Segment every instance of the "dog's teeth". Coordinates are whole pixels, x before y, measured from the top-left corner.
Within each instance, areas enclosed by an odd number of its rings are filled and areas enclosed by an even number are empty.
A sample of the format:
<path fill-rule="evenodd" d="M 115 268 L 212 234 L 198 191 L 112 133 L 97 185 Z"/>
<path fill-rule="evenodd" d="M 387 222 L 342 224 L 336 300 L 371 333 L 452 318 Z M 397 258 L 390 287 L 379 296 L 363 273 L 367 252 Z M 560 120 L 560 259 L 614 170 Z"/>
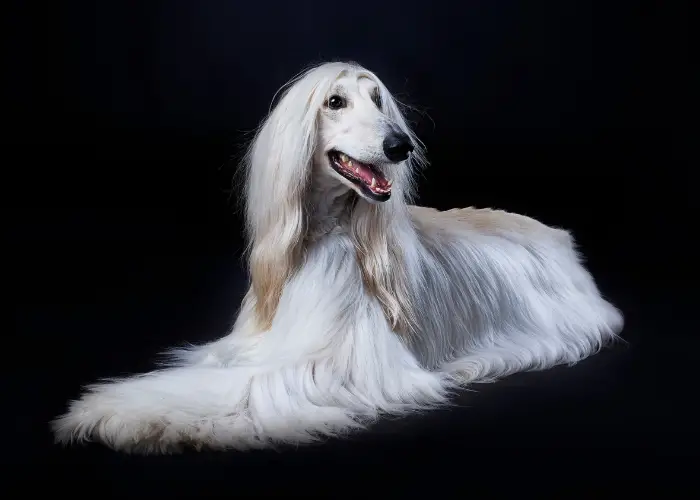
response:
<path fill-rule="evenodd" d="M 376 178 L 374 177 L 372 179 L 371 186 L 373 189 L 376 185 Z"/>
<path fill-rule="evenodd" d="M 358 173 L 359 175 L 360 170 L 358 166 L 357 168 L 356 166 L 355 173 Z"/>
<path fill-rule="evenodd" d="M 393 182 L 393 180 L 389 179 L 387 183 L 387 186 L 390 187 L 392 186 Z"/>
<path fill-rule="evenodd" d="M 347 162 L 347 166 L 350 167 L 352 167 L 353 164 L 351 160 L 348 160 Z"/>
<path fill-rule="evenodd" d="M 346 162 L 348 161 L 348 156 L 344 154 L 340 154 L 340 157 L 341 161 Z"/>

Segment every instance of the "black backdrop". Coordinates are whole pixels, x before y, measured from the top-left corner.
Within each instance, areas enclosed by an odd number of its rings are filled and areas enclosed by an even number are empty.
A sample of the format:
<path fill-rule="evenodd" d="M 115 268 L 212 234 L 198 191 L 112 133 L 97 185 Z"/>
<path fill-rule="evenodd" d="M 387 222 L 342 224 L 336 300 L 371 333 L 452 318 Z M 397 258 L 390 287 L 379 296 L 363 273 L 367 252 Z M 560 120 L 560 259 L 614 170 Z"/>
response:
<path fill-rule="evenodd" d="M 13 436 L 3 458 L 9 465 L 42 467 L 70 482 L 100 478 L 127 495 L 136 480 L 162 480 L 184 489 L 185 478 L 229 480 L 230 492 L 313 492 L 320 478 L 352 487 L 356 472 L 370 468 L 385 478 L 414 464 L 424 476 L 428 470 L 443 470 L 444 483 L 425 479 L 431 490 L 460 485 L 467 467 L 518 468 L 547 463 L 541 472 L 554 487 L 567 488 L 566 477 L 603 475 L 596 487 L 619 478 L 621 463 L 660 463 L 659 457 L 697 456 L 697 413 L 692 400 L 697 323 L 690 320 L 690 208 L 690 122 L 684 118 L 690 84 L 687 14 L 680 3 L 530 2 L 516 0 L 455 2 L 279 2 L 105 1 L 93 3 L 55 2 L 45 7 L 26 2 L 5 8 L 4 119 L 4 201 L 9 213 L 10 280 L 16 329 L 4 355 L 14 369 L 4 398 Z M 573 230 L 604 293 L 626 313 L 625 344 L 573 367 L 516 376 L 460 397 L 460 408 L 378 425 L 373 431 L 346 442 L 282 453 L 206 454 L 147 459 L 123 457 L 96 446 L 65 451 L 52 446 L 47 423 L 84 382 L 152 368 L 155 354 L 168 346 L 217 338 L 228 328 L 247 284 L 240 258 L 241 228 L 231 184 L 237 154 L 265 112 L 276 89 L 308 63 L 338 59 L 356 60 L 376 72 L 400 98 L 418 109 L 411 117 L 433 163 L 421 180 L 419 204 L 445 209 L 460 206 L 491 206 L 524 213 Z"/>

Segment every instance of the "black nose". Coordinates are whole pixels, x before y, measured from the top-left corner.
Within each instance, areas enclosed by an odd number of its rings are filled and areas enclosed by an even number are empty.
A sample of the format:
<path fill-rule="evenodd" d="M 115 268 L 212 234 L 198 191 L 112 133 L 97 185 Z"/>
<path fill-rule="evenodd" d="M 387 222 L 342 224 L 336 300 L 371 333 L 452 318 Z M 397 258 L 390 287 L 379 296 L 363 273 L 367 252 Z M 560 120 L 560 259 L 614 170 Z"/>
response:
<path fill-rule="evenodd" d="M 410 153 L 414 148 L 408 135 L 400 131 L 393 131 L 383 140 L 383 149 L 386 156 L 391 162 L 397 163 L 407 159 Z"/>

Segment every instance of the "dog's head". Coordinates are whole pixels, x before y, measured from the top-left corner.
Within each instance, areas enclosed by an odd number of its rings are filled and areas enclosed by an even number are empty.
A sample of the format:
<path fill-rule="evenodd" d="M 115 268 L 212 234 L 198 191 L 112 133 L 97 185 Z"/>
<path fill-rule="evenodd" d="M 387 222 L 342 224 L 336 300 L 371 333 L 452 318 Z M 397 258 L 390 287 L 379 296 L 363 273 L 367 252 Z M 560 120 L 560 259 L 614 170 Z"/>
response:
<path fill-rule="evenodd" d="M 264 196 L 260 204 L 283 202 L 293 196 L 302 195 L 317 175 L 353 190 L 363 199 L 370 203 L 385 202 L 394 196 L 402 200 L 411 194 L 413 168 L 423 163 L 421 144 L 407 125 L 397 102 L 375 74 L 357 65 L 344 63 L 327 63 L 313 68 L 299 75 L 282 88 L 283 93 L 256 135 L 249 152 L 247 170 L 248 203 L 256 203 L 256 196 Z"/>
<path fill-rule="evenodd" d="M 326 94 L 318 114 L 317 131 L 317 143 L 314 160 L 317 172 L 332 176 L 371 203 L 387 201 L 391 195 L 394 178 L 415 148 L 412 138 L 404 131 L 405 127 L 393 120 L 387 112 L 391 103 L 383 102 L 382 95 L 386 100 L 386 95 L 376 78 L 366 72 L 347 72 L 332 83 Z"/>

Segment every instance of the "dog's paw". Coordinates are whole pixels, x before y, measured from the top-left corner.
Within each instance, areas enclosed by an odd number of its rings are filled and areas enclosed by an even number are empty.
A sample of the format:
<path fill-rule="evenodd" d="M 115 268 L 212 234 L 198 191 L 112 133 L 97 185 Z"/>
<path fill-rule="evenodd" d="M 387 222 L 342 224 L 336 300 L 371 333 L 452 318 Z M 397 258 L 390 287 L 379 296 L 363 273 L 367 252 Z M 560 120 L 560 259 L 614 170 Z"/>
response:
<path fill-rule="evenodd" d="M 498 377 L 489 375 L 490 368 L 488 364 L 477 358 L 473 359 L 466 357 L 457 360 L 446 365 L 442 368 L 445 372 L 449 373 L 453 380 L 460 385 L 467 385 L 477 383 L 492 383 L 497 381 Z"/>
<path fill-rule="evenodd" d="M 80 400 L 72 402 L 67 412 L 53 421 L 51 426 L 57 443 L 68 445 L 76 443 L 99 442 L 117 451 L 140 454 L 168 454 L 181 452 L 186 448 L 200 449 L 209 445 L 213 430 L 203 420 L 201 425 L 189 418 L 187 422 L 178 420 L 177 412 L 167 416 L 146 405 L 140 408 L 127 408 L 107 392 L 98 391 L 83 396 Z"/>

